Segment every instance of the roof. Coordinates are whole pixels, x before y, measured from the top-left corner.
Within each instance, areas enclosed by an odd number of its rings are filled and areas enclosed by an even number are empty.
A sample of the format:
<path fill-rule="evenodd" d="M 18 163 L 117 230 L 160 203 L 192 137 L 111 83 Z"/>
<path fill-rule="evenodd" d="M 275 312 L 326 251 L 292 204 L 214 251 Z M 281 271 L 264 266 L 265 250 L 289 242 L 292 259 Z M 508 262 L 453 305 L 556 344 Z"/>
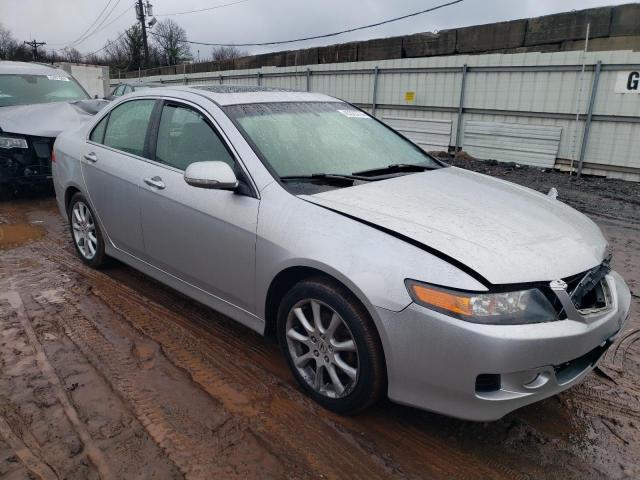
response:
<path fill-rule="evenodd" d="M 257 86 L 247 85 L 206 85 L 204 86 L 166 86 L 166 90 L 192 92 L 209 98 L 220 106 L 225 106 L 241 104 L 260 103 L 295 102 L 340 102 L 340 100 L 323 94 Z M 159 93 L 159 89 L 154 89 L 154 94 Z"/>
<path fill-rule="evenodd" d="M 66 71 L 47 64 L 25 62 L 5 61 L 0 61 L 0 75 L 4 74 L 31 75 L 51 75 L 53 74 L 68 77 L 72 77 Z"/>
<path fill-rule="evenodd" d="M 137 80 L 126 81 L 122 81 L 118 83 L 118 85 L 125 84 L 123 85 L 140 86 L 166 86 L 168 85 L 161 83 L 163 82 L 155 81 L 149 81 L 139 80 L 135 79 Z"/>

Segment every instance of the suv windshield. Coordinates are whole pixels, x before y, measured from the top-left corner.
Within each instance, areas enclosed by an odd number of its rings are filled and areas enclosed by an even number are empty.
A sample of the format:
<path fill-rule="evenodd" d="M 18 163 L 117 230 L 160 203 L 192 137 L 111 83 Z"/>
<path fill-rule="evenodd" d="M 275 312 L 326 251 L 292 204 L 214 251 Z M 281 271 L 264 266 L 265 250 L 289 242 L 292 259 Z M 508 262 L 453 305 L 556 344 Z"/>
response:
<path fill-rule="evenodd" d="M 26 75 L 6 74 L 0 76 L 0 107 L 7 106 L 57 102 L 67 102 L 88 99 L 89 97 L 73 78 L 57 74 L 47 75 Z"/>
<path fill-rule="evenodd" d="M 419 148 L 373 118 L 349 105 L 341 102 L 293 102 L 287 103 L 246 104 L 226 107 L 225 111 L 235 122 L 247 140 L 251 142 L 263 159 L 281 177 L 306 176 L 316 174 L 349 175 L 358 172 L 386 168 L 390 165 L 402 164 L 438 168 L 442 165 Z"/>

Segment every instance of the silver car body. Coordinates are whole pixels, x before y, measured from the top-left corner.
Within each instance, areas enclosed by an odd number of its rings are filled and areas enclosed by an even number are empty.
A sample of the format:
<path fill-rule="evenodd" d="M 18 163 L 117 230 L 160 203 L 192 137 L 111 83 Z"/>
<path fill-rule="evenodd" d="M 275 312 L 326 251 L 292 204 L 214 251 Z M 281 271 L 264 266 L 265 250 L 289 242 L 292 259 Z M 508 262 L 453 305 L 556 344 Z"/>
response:
<path fill-rule="evenodd" d="M 220 107 L 238 104 L 268 102 L 340 102 L 332 97 L 313 93 L 261 91 L 249 92 L 214 92 L 175 86 L 138 92 L 116 101 L 89 124 L 59 136 L 55 146 L 57 158 L 53 173 L 59 208 L 65 216 L 70 192 L 79 190 L 88 197 L 107 239 L 105 252 L 259 332 L 272 328 L 273 315 L 269 308 L 270 287 L 287 273 L 304 267 L 330 275 L 348 287 L 369 311 L 380 337 L 387 367 L 389 397 L 394 401 L 466 419 L 494 420 L 517 408 L 555 394 L 580 381 L 595 365 L 588 353 L 605 346 L 620 331 L 629 314 L 630 293 L 621 277 L 613 271 L 605 277 L 612 297 L 607 309 L 587 315 L 574 309 L 566 320 L 529 325 L 488 325 L 465 322 L 413 303 L 405 285 L 406 278 L 465 291 L 488 291 L 491 287 L 558 280 L 599 266 L 605 255 L 607 243 L 597 226 L 585 216 L 551 197 L 493 178 L 450 167 L 312 195 L 291 195 L 273 176 Z M 88 141 L 90 130 L 112 107 L 135 98 L 167 98 L 195 107 L 215 125 L 251 181 L 255 196 L 242 196 L 229 191 L 200 189 L 187 185 L 181 171 Z M 486 394 L 476 391 L 476 378 L 485 373 L 502 375 L 502 388 Z M 147 185 L 143 179 L 159 176 L 167 187 L 160 191 Z M 94 152 L 98 162 L 83 160 Z"/>

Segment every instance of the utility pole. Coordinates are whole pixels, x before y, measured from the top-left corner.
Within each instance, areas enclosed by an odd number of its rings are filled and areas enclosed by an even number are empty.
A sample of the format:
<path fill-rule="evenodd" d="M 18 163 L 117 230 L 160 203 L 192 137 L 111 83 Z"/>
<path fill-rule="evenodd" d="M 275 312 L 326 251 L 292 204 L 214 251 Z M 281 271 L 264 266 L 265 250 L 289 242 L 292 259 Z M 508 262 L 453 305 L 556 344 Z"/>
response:
<path fill-rule="evenodd" d="M 25 44 L 31 47 L 32 51 L 33 61 L 37 61 L 38 59 L 38 47 L 46 45 L 46 42 L 37 42 L 35 39 L 30 42 L 24 41 L 24 45 Z"/>
<path fill-rule="evenodd" d="M 136 11 L 137 17 L 141 25 L 142 32 L 144 53 L 145 63 L 145 68 L 148 68 L 150 63 L 149 60 L 149 53 L 147 37 L 145 7 L 142 0 L 138 0 L 136 7 Z M 151 15 L 151 5 L 147 0 L 146 4 L 147 14 Z"/>

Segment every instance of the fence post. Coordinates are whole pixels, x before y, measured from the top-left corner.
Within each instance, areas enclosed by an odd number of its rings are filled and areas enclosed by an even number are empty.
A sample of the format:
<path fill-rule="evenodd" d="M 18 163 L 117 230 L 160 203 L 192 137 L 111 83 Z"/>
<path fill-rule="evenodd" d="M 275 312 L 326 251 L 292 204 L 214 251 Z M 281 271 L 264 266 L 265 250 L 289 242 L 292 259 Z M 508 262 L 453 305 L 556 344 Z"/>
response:
<path fill-rule="evenodd" d="M 579 157 L 577 175 L 578 179 L 581 175 L 585 156 L 588 143 L 593 113 L 597 92 L 602 65 L 602 61 L 598 61 L 596 65 L 593 81 L 587 116 L 585 124 L 581 148 Z"/>
<path fill-rule="evenodd" d="M 221 74 L 219 77 L 219 84 L 222 85 L 223 85 L 223 77 Z"/>
<path fill-rule="evenodd" d="M 261 72 L 257 72 L 257 85 L 260 86 L 261 86 L 261 79 L 262 75 Z"/>
<path fill-rule="evenodd" d="M 311 72 L 310 68 L 307 68 L 306 71 L 306 91 L 309 92 L 310 90 L 310 78 Z"/>
<path fill-rule="evenodd" d="M 464 64 L 462 70 L 462 74 L 459 105 L 457 116 L 457 122 L 456 139 L 455 152 L 459 151 L 462 147 L 461 141 L 463 118 L 464 104 L 464 100 L 466 84 L 466 80 L 468 68 L 468 64 Z"/>
<path fill-rule="evenodd" d="M 373 81 L 372 104 L 372 116 L 375 116 L 377 105 L 377 93 L 378 85 L 379 67 L 375 65 L 373 72 L 374 77 Z"/>

